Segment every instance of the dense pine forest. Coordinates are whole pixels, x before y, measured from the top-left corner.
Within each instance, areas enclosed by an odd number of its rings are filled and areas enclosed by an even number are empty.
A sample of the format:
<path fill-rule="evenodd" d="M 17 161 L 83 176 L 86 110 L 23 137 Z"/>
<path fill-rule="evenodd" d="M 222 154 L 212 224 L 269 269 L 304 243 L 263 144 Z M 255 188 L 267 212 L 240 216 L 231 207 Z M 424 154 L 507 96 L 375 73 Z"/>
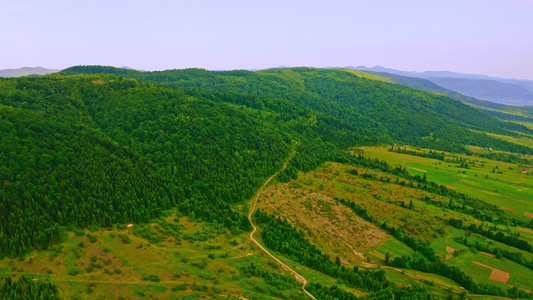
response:
<path fill-rule="evenodd" d="M 2 106 L 0 110 L 2 131 L 1 201 L 3 218 L 1 234 L 2 255 L 19 255 L 33 248 L 41 249 L 60 240 L 58 225 L 85 227 L 91 225 L 109 226 L 114 223 L 147 221 L 159 215 L 162 210 L 177 206 L 186 214 L 222 223 L 236 232 L 249 227 L 244 214 L 233 210 L 230 205 L 249 199 L 268 175 L 278 170 L 298 139 L 300 146 L 298 168 L 310 169 L 327 160 L 342 159 L 346 154 L 340 150 L 350 146 L 377 143 L 377 139 L 358 126 L 286 101 L 231 93 L 177 90 L 110 75 L 88 76 L 84 75 L 2 80 Z"/>
<path fill-rule="evenodd" d="M 472 154 L 466 144 L 533 155 L 533 148 L 490 137 L 487 133 L 514 136 L 533 133 L 525 126 L 501 121 L 456 100 L 394 84 L 362 78 L 349 71 L 301 68 L 268 70 L 255 72 L 239 71 L 216 72 L 197 69 L 145 72 L 97 66 L 80 66 L 47 76 L 0 80 L 0 258 L 22 258 L 31 251 L 47 249 L 63 242 L 70 231 L 108 227 L 129 223 L 146 223 L 163 216 L 165 211 L 175 208 L 183 215 L 224 227 L 234 234 L 250 231 L 247 202 L 271 175 L 279 171 L 289 156 L 296 150 L 294 158 L 276 180 L 288 182 L 326 162 L 336 162 L 384 172 L 405 179 L 394 183 L 452 198 L 458 203 L 450 209 L 491 222 L 532 227 L 529 223 L 504 216 L 503 210 L 417 176 L 412 178 L 407 171 L 361 155 L 352 155 L 348 150 L 353 147 L 401 143 L 438 150 L 424 154 L 399 148 L 394 151 L 444 161 L 444 151 Z M 384 272 L 346 268 L 307 241 L 306 236 L 287 223 L 261 212 L 256 215 L 266 246 L 306 266 L 369 294 L 369 298 L 389 297 L 426 299 L 432 297 L 428 290 L 415 287 L 399 288 L 384 277 Z M 471 278 L 445 264 L 432 253 L 425 256 L 395 258 L 389 262 L 392 266 L 441 273 L 461 284 L 468 281 L 467 289 L 496 295 L 530 297 L 526 293 L 473 283 Z M 3 280 L 0 296 L 6 298 L 28 289 L 38 297 L 58 298 L 57 290 L 52 284 L 36 283 L 24 277 L 17 281 Z M 472 224 L 471 231 L 531 252 L 531 245 L 513 236 L 497 234 Z M 253 266 L 240 270 L 250 276 L 265 278 L 287 288 L 297 286 L 292 280 Z M 327 288 L 313 282 L 308 289 L 323 299 L 357 299 L 353 295 L 335 287 Z M 364 219 L 378 224 L 363 208 L 342 201 Z M 411 242 L 419 254 L 430 248 L 424 242 Z M 386 181 L 373 175 L 361 174 L 368 181 Z M 460 229 L 467 226 L 450 220 L 452 225 Z M 523 265 L 529 266 L 530 262 L 516 258 Z M 381 224 L 390 234 L 391 228 Z"/>

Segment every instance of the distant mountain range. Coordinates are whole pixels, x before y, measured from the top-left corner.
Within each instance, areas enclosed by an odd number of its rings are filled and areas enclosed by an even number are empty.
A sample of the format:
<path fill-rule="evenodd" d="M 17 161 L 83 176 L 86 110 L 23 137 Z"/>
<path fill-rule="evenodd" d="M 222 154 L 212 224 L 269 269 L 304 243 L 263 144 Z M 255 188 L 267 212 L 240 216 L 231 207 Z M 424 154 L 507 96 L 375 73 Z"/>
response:
<path fill-rule="evenodd" d="M 475 74 L 466 74 L 444 71 L 409 72 L 386 68 L 379 66 L 370 68 L 364 66 L 350 67 L 344 67 L 349 69 L 398 75 L 407 77 L 422 78 L 432 82 L 441 87 L 475 99 L 493 102 L 502 104 L 520 106 L 533 106 L 533 81 L 529 80 L 521 80 L 487 76 Z"/>
<path fill-rule="evenodd" d="M 0 70 L 0 77 L 20 77 L 34 75 L 45 75 L 58 72 L 62 70 L 58 69 L 48 69 L 41 67 L 38 66 L 33 68 L 29 67 L 25 67 L 18 69 L 8 69 Z"/>

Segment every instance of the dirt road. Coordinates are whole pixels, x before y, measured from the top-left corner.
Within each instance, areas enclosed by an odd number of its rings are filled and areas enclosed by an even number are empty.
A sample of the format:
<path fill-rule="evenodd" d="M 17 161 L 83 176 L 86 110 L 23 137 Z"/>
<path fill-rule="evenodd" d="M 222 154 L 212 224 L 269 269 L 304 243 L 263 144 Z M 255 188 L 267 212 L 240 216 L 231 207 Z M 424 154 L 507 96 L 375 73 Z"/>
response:
<path fill-rule="evenodd" d="M 258 191 L 252 201 L 248 218 L 254 230 L 250 234 L 250 240 L 254 243 L 264 252 L 268 255 L 274 260 L 284 269 L 291 273 L 297 280 L 303 284 L 302 289 L 308 296 L 315 300 L 317 299 L 310 293 L 305 289 L 307 282 L 305 278 L 290 267 L 277 258 L 257 241 L 254 237 L 254 233 L 257 231 L 257 227 L 255 225 L 252 220 L 252 216 L 255 210 L 257 201 L 259 197 L 266 187 L 271 181 L 274 178 L 281 172 L 285 169 L 296 153 L 296 149 L 295 149 L 280 171 L 271 176 L 263 185 Z"/>

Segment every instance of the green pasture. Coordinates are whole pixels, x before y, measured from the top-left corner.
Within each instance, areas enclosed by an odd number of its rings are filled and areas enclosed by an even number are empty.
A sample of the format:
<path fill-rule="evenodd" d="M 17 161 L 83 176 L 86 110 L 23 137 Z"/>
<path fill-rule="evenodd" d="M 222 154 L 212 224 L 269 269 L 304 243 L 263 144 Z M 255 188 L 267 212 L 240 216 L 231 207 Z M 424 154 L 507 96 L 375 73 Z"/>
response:
<path fill-rule="evenodd" d="M 448 264 L 456 266 L 469 275 L 473 277 L 476 282 L 494 284 L 503 288 L 508 288 L 511 286 L 515 286 L 529 290 L 533 289 L 533 283 L 531 279 L 533 278 L 533 270 L 506 259 L 498 259 L 482 253 L 474 253 L 469 251 L 453 257 L 448 260 Z M 488 268 L 472 263 L 472 260 L 499 270 L 509 273 L 510 277 L 508 283 L 506 284 L 489 279 L 492 270 Z"/>
<path fill-rule="evenodd" d="M 531 129 L 533 129 L 533 123 L 531 122 L 523 122 L 513 121 L 513 122 L 527 127 Z"/>
<path fill-rule="evenodd" d="M 369 250 L 365 255 L 371 260 L 377 259 L 381 261 L 385 260 L 386 253 L 389 253 L 391 259 L 401 256 L 411 256 L 415 253 L 411 248 L 404 243 L 395 238 L 391 236 L 378 245 Z"/>
<path fill-rule="evenodd" d="M 526 238 L 528 241 L 533 243 L 533 231 L 532 229 L 528 229 L 520 228 L 521 229 L 520 231 L 517 227 L 513 227 L 513 229 L 519 230 L 518 231 L 522 237 Z"/>
<path fill-rule="evenodd" d="M 430 273 L 426 273 L 416 270 L 405 270 L 405 273 L 413 275 L 427 281 L 433 282 L 442 286 L 451 287 L 457 292 L 459 292 L 460 285 L 454 281 L 450 279 L 436 274 Z"/>
<path fill-rule="evenodd" d="M 495 205 L 512 209 L 509 214 L 528 220 L 524 213 L 533 211 L 533 176 L 519 173 L 520 169 L 514 164 L 485 159 L 473 156 L 455 155 L 461 158 L 465 158 L 470 162 L 477 161 L 471 169 L 458 168 L 458 164 L 444 162 L 439 160 L 391 152 L 388 151 L 389 147 L 364 147 L 363 151 L 370 156 L 384 160 L 393 165 L 400 165 L 404 167 L 413 175 L 421 175 L 426 174 L 427 179 L 446 186 L 450 188 Z M 503 173 L 498 175 L 499 170 Z M 493 169 L 497 172 L 492 173 Z"/>

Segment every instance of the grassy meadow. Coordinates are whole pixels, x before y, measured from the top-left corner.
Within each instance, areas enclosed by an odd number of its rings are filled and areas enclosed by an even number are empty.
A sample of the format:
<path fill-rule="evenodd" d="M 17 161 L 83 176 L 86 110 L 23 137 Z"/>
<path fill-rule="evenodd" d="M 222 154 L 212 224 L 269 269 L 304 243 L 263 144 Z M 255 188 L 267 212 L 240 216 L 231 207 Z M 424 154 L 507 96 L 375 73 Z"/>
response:
<path fill-rule="evenodd" d="M 240 269 L 251 264 L 279 273 L 285 273 L 278 265 L 249 243 L 247 234 L 234 235 L 223 227 L 173 215 L 150 224 L 133 224 L 132 228 L 125 225 L 110 229 L 68 233 L 64 242 L 44 251 L 35 251 L 20 259 L 4 259 L 0 261 L 0 277 L 28 275 L 35 280 L 49 279 L 59 286 L 62 297 L 66 299 L 145 299 L 149 298 L 176 299 L 276 299 L 287 297 L 300 297 L 300 283 L 290 288 L 280 289 L 269 284 L 264 278 L 250 277 L 243 274 Z"/>

